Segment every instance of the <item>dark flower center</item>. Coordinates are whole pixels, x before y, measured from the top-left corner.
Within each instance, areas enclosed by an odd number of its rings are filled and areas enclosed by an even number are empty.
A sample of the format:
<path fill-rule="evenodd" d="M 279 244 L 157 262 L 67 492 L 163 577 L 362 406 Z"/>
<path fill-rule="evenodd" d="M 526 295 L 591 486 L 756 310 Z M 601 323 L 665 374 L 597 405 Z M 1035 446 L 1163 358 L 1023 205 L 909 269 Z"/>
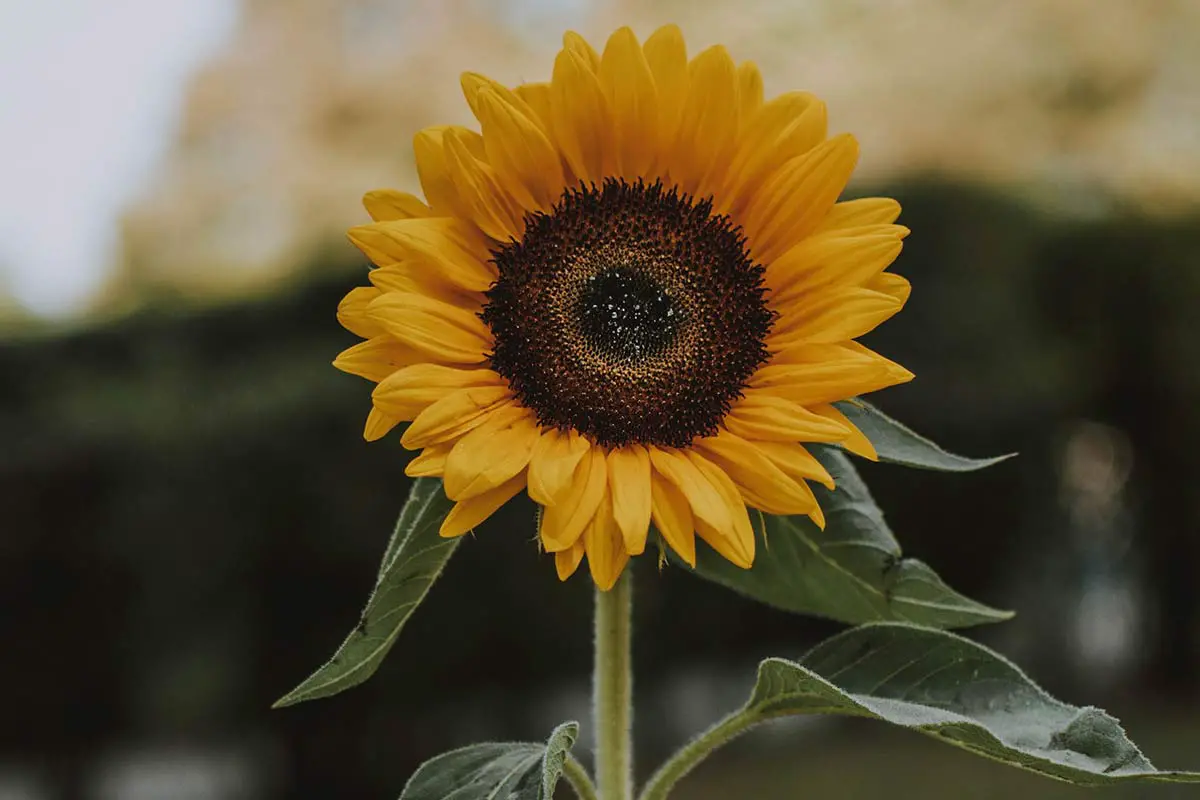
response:
<path fill-rule="evenodd" d="M 680 320 L 670 295 L 650 277 L 624 267 L 614 267 L 587 278 L 580 296 L 577 312 L 584 338 L 596 351 L 622 362 L 636 362 L 661 352 L 674 339 Z"/>
<path fill-rule="evenodd" d="M 491 367 L 506 378 L 520 401 L 535 412 L 542 425 L 575 430 L 606 447 L 635 443 L 686 448 L 695 438 L 713 434 L 751 375 L 767 358 L 764 340 L 774 316 L 765 303 L 761 267 L 749 260 L 743 235 L 727 216 L 712 214 L 711 201 L 696 201 L 662 185 L 609 180 L 602 185 L 567 190 L 552 211 L 528 216 L 524 236 L 492 253 L 500 274 L 481 315 L 494 334 Z"/>

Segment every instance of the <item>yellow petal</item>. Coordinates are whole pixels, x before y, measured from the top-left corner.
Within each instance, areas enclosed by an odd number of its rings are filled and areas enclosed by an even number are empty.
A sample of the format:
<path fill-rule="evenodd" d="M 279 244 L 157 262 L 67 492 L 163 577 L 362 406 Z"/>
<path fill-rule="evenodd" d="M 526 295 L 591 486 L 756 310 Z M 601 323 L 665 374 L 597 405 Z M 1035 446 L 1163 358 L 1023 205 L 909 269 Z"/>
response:
<path fill-rule="evenodd" d="M 439 533 L 443 538 L 454 538 L 471 530 L 479 525 L 524 488 L 525 474 L 519 474 L 497 488 L 456 503 L 442 524 Z"/>
<path fill-rule="evenodd" d="M 737 487 L 746 503 L 771 514 L 788 515 L 808 513 L 816 504 L 815 497 L 803 479 L 797 480 L 787 474 L 761 451 L 757 445 L 722 429 L 717 435 L 700 440 L 696 445 L 697 450 L 727 474 Z"/>
<path fill-rule="evenodd" d="M 379 223 L 371 223 L 353 227 L 347 231 L 347 238 L 375 265 L 384 267 L 398 263 L 410 255 L 407 249 L 400 247 L 378 227 Z"/>
<path fill-rule="evenodd" d="M 891 295 L 863 288 L 850 288 L 819 293 L 803 307 L 793 305 L 784 316 L 779 319 L 767 338 L 767 346 L 771 349 L 782 349 L 798 343 L 831 343 L 844 342 L 866 334 L 898 312 L 903 307 L 903 300 Z"/>
<path fill-rule="evenodd" d="M 436 126 L 421 130 L 414 136 L 413 147 L 418 176 L 424 194 L 433 212 L 440 215 L 457 215 L 462 210 L 457 195 L 457 191 L 448 171 L 443 140 L 444 133 L 448 126 Z"/>
<path fill-rule="evenodd" d="M 885 357 L 856 341 L 850 341 L 842 344 L 843 347 L 884 364 L 893 375 L 894 383 L 903 383 L 913 379 L 914 374 L 903 366 Z"/>
<path fill-rule="evenodd" d="M 579 57 L 584 64 L 593 72 L 598 71 L 600 64 L 600 57 L 592 46 L 581 35 L 574 31 L 566 31 L 563 36 L 563 45 L 565 49 L 570 51 Z"/>
<path fill-rule="evenodd" d="M 704 196 L 719 188 L 719 182 L 707 181 L 705 176 L 723 177 L 731 159 L 737 136 L 738 120 L 735 112 L 738 102 L 738 79 L 734 64 L 724 46 L 716 45 L 703 51 L 689 65 L 690 90 L 683 109 L 674 157 L 678 159 L 678 168 L 672 168 L 672 176 L 684 191 Z"/>
<path fill-rule="evenodd" d="M 687 457 L 710 486 L 710 490 L 724 506 L 728 523 L 724 525 L 715 525 L 696 515 L 696 534 L 728 560 L 740 567 L 747 569 L 752 565 L 755 553 L 755 539 L 745 504 L 735 484 L 723 470 L 695 451 L 687 451 Z"/>
<path fill-rule="evenodd" d="M 511 390 L 506 386 L 483 386 L 460 389 L 436 401 L 420 413 L 405 432 L 400 443 L 408 449 L 418 449 L 459 437 L 483 422 L 489 414 L 498 413 L 509 408 L 517 408 L 511 398 Z"/>
<path fill-rule="evenodd" d="M 600 503 L 590 524 L 585 528 L 582 538 L 587 556 L 590 571 L 594 582 L 601 591 L 607 591 L 612 588 L 628 561 L 629 555 L 624 546 L 621 533 L 615 524 L 610 499 L 606 496 Z"/>
<path fill-rule="evenodd" d="M 905 239 L 912 232 L 908 227 L 894 223 L 878 222 L 873 222 L 851 227 L 838 227 L 814 231 L 810 238 L 816 238 L 833 240 L 851 237 L 883 235 L 887 235 L 899 239 Z"/>
<path fill-rule="evenodd" d="M 826 519 L 822 509 L 819 504 L 808 515 L 813 522 L 819 529 L 824 530 L 826 523 Z"/>
<path fill-rule="evenodd" d="M 652 519 L 655 526 L 669 546 L 687 563 L 694 567 L 696 562 L 694 532 L 694 519 L 686 497 L 672 482 L 657 473 L 652 473 L 651 504 Z"/>
<path fill-rule="evenodd" d="M 837 344 L 798 344 L 776 351 L 771 355 L 766 367 L 759 367 L 747 382 L 758 389 L 768 389 L 802 383 L 819 385 L 816 391 L 824 391 L 821 386 L 834 383 L 840 379 L 852 380 L 861 373 L 887 372 L 896 365 L 873 350 L 857 346 L 857 341 Z M 805 401 L 795 401 L 803 405 Z"/>
<path fill-rule="evenodd" d="M 601 86 L 611 108 L 617 142 L 617 170 L 630 181 L 645 176 L 654 157 L 657 141 L 657 117 L 659 112 L 654 81 L 644 54 L 632 30 L 628 27 L 622 27 L 609 38 L 601 60 L 598 73 Z"/>
<path fill-rule="evenodd" d="M 557 55 L 552 78 L 553 128 L 563 155 L 575 176 L 581 181 L 598 183 L 613 173 L 612 166 L 616 164 L 609 141 L 612 124 L 607 102 L 597 76 L 580 55 L 569 49 L 565 49 Z"/>
<path fill-rule="evenodd" d="M 839 202 L 832 207 L 818 226 L 815 232 L 859 227 L 868 225 L 893 223 L 899 216 L 901 208 L 898 202 L 890 198 L 862 198 L 854 200 Z"/>
<path fill-rule="evenodd" d="M 367 441 L 376 441 L 382 438 L 402 421 L 383 412 L 372 406 L 365 424 L 363 437 Z"/>
<path fill-rule="evenodd" d="M 541 540 L 547 552 L 557 552 L 569 548 L 579 539 L 606 493 L 607 473 L 604 451 L 600 448 L 592 446 L 576 468 L 569 486 L 555 498 L 556 503 L 545 507 L 541 522 Z"/>
<path fill-rule="evenodd" d="M 532 119 L 532 111 L 525 113 L 505 97 L 490 88 L 480 92 L 478 100 L 479 114 L 487 158 L 515 200 L 528 210 L 548 211 L 561 195 L 565 183 L 558 154 L 539 124 Z"/>
<path fill-rule="evenodd" d="M 776 353 L 768 365 L 757 370 L 749 380 L 748 385 L 798 404 L 807 406 L 839 400 L 881 389 L 911 379 L 912 374 L 898 365 L 864 348 L 860 350 L 844 344 L 800 344 Z"/>
<path fill-rule="evenodd" d="M 660 170 L 668 167 L 676 135 L 679 128 L 683 107 L 688 97 L 689 81 L 686 47 L 681 30 L 676 25 L 667 25 L 656 30 L 643 44 L 643 51 L 655 83 L 658 103 L 658 133 L 657 142 L 660 156 L 668 162 L 660 165 Z"/>
<path fill-rule="evenodd" d="M 560 581 L 564 581 L 572 575 L 577 569 L 582 560 L 585 553 L 585 545 L 581 537 L 571 548 L 555 553 L 556 570 Z"/>
<path fill-rule="evenodd" d="M 399 369 L 426 358 L 422 353 L 404 345 L 387 336 L 379 336 L 359 343 L 341 352 L 333 362 L 333 366 L 341 371 L 358 376 L 377 383 Z"/>
<path fill-rule="evenodd" d="M 369 318 L 367 314 L 367 309 L 370 303 L 382 295 L 380 290 L 372 286 L 354 288 L 341 300 L 337 309 L 337 321 L 348 330 L 364 338 L 373 338 L 383 335 L 384 331 L 380 325 Z"/>
<path fill-rule="evenodd" d="M 523 98 L 517 91 L 509 89 L 499 82 L 478 73 L 470 72 L 463 72 L 460 77 L 460 82 L 464 96 L 477 119 L 482 123 L 481 114 L 486 113 L 483 108 L 483 94 L 489 92 L 498 97 L 504 102 L 514 107 L 521 114 L 533 121 L 537 122 L 537 116 Z"/>
<path fill-rule="evenodd" d="M 722 423 L 731 432 L 746 439 L 768 441 L 788 441 L 835 442 L 843 440 L 848 434 L 847 428 L 797 404 L 760 390 L 748 389 L 744 397 L 736 401 Z"/>
<path fill-rule="evenodd" d="M 411 420 L 430 405 L 446 396 L 463 388 L 491 386 L 502 387 L 508 385 L 501 376 L 489 369 L 469 369 L 419 362 L 396 371 L 377 385 L 372 394 L 375 405 L 383 411 L 400 419 Z"/>
<path fill-rule="evenodd" d="M 812 232 L 832 206 L 844 188 L 857 162 L 858 148 L 856 140 L 848 134 L 842 134 L 827 141 L 805 154 L 792 159 L 779 168 L 764 184 L 747 208 L 744 225 L 755 259 L 761 263 L 769 263 Z"/>
<path fill-rule="evenodd" d="M 876 276 L 866 283 L 867 288 L 892 297 L 902 305 L 907 302 L 911 292 L 911 283 L 903 276 L 892 273 L 883 273 Z"/>
<path fill-rule="evenodd" d="M 633 444 L 610 451 L 607 460 L 609 492 L 612 498 L 613 516 L 624 540 L 625 550 L 633 556 L 644 552 L 651 515 L 651 471 L 649 454 L 644 446 Z"/>
<path fill-rule="evenodd" d="M 835 421 L 850 430 L 850 437 L 839 443 L 850 452 L 872 461 L 878 461 L 878 454 L 870 440 L 839 410 L 831 404 L 823 404 L 812 407 L 814 412 Z"/>
<path fill-rule="evenodd" d="M 374 221 L 385 221 L 427 217 L 432 215 L 432 210 L 421 200 L 412 194 L 388 189 L 368 191 L 363 198 L 363 203 L 368 213 Z"/>
<path fill-rule="evenodd" d="M 427 447 L 408 463 L 405 469 L 405 474 L 411 477 L 429 477 L 440 476 L 443 472 L 446 460 L 453 446 L 453 443 L 445 443 Z"/>
<path fill-rule="evenodd" d="M 447 166 L 464 208 L 475 223 L 486 235 L 498 241 L 505 242 L 520 237 L 523 230 L 522 211 L 506 190 L 503 183 L 489 164 L 476 158 L 455 134 L 449 132 L 445 137 Z"/>
<path fill-rule="evenodd" d="M 743 125 L 756 113 L 763 103 L 763 81 L 761 73 L 755 63 L 747 61 L 739 65 L 737 71 L 738 84 L 739 114 L 740 123 Z"/>
<path fill-rule="evenodd" d="M 791 91 L 764 103 L 746 122 L 718 200 L 718 207 L 743 209 L 759 190 L 765 178 L 789 160 L 808 152 L 826 139 L 827 115 L 825 104 L 811 94 Z"/>
<path fill-rule="evenodd" d="M 487 253 L 468 242 L 460 221 L 439 218 L 385 221 L 351 228 L 348 233 L 349 239 L 375 263 L 383 267 L 408 259 L 419 261 L 448 282 L 469 291 L 480 292 L 489 288 L 498 276 L 495 267 L 485 259 Z"/>
<path fill-rule="evenodd" d="M 795 443 L 760 441 L 753 443 L 756 449 L 765 455 L 787 475 L 795 481 L 813 480 L 832 490 L 835 486 L 834 480 L 822 464 L 802 445 Z"/>
<path fill-rule="evenodd" d="M 412 260 L 407 260 L 371 270 L 368 276 L 372 284 L 384 292 L 417 293 L 476 313 L 482 307 L 486 299 L 482 293 L 467 291 L 448 282 L 440 272 L 430 269 L 428 264 Z"/>
<path fill-rule="evenodd" d="M 589 441 L 574 431 L 565 432 L 557 429 L 547 429 L 535 444 L 530 460 L 528 484 L 530 497 L 536 502 L 545 506 L 554 505 L 559 497 L 570 485 L 580 460 L 587 454 L 591 446 Z"/>
<path fill-rule="evenodd" d="M 654 471 L 679 489 L 686 498 L 696 520 L 701 520 L 718 529 L 727 527 L 732 523 L 725 504 L 708 479 L 684 453 L 677 450 L 654 447 L 650 449 L 650 456 Z"/>
<path fill-rule="evenodd" d="M 530 82 L 518 86 L 513 89 L 514 93 L 526 104 L 537 119 L 542 127 L 553 140 L 553 135 L 552 118 L 553 120 L 551 86 L 549 82 Z"/>
<path fill-rule="evenodd" d="M 494 489 L 526 468 L 534 445 L 539 436 L 538 427 L 531 416 L 525 416 L 508 427 L 490 426 L 486 422 L 458 440 L 445 464 L 444 485 L 447 497 L 456 500 L 463 500 Z"/>
<path fill-rule="evenodd" d="M 771 289 L 770 302 L 777 308 L 783 309 L 796 302 L 809 302 L 818 288 L 859 286 L 867 283 L 892 264 L 902 250 L 902 241 L 895 235 L 880 234 L 876 235 L 837 238 L 828 236 L 811 238 L 793 248 L 767 267 L 765 278 Z"/>
<path fill-rule="evenodd" d="M 491 332 L 477 315 L 456 306 L 417 294 L 387 293 L 373 300 L 368 309 L 368 318 L 402 343 L 429 354 L 437 360 L 454 363 L 469 364 L 482 363 L 492 346 Z"/>

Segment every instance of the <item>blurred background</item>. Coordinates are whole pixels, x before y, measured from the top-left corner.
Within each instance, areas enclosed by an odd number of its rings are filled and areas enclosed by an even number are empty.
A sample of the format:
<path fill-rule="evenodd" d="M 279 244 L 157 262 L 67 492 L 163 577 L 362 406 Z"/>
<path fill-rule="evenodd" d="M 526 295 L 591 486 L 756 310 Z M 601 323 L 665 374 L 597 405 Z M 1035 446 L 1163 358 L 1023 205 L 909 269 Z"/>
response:
<path fill-rule="evenodd" d="M 369 385 L 328 365 L 354 339 L 333 321 L 337 300 L 366 270 L 342 230 L 365 218 L 358 198 L 371 187 L 416 188 L 410 138 L 423 125 L 469 122 L 456 75 L 471 68 L 509 82 L 546 79 L 562 30 L 571 26 L 597 42 L 622 23 L 645 35 L 666 20 L 681 23 L 694 53 L 716 41 L 762 66 L 769 94 L 803 87 L 828 101 L 832 128 L 857 133 L 864 153 L 851 193 L 896 195 L 913 232 L 897 267 L 916 286 L 909 307 L 869 342 L 917 373 L 916 381 L 876 398 L 883 408 L 954 450 L 977 456 L 1019 450 L 1021 458 L 977 475 L 949 476 L 863 466 L 903 545 L 967 595 L 1019 611 L 1016 621 L 970 633 L 1012 657 L 1064 701 L 1108 706 L 1160 767 L 1200 767 L 1200 331 L 1200 5 L 1191 0 L 991 2 L 980 0 L 741 0 L 737 3 L 597 0 L 0 0 L 0 642 L 0 797 L 4 800 L 226 800 L 397 796 L 417 763 L 442 751 L 484 739 L 542 739 L 558 720 L 587 716 L 591 588 L 582 574 L 562 587 L 531 541 L 532 507 L 514 504 L 461 549 L 374 679 L 338 697 L 276 712 L 267 707 L 326 659 L 355 623 L 407 487 L 399 441 L 362 442 Z M 676 744 L 743 701 L 760 657 L 797 655 L 839 626 L 776 613 L 647 561 L 637 565 L 638 759 L 646 772 Z M 1080 797 L 1084 794 L 879 725 L 815 720 L 764 730 L 729 747 L 678 788 L 679 798 Z M 1183 798 L 1185 788 L 1142 786 L 1107 797 Z"/>

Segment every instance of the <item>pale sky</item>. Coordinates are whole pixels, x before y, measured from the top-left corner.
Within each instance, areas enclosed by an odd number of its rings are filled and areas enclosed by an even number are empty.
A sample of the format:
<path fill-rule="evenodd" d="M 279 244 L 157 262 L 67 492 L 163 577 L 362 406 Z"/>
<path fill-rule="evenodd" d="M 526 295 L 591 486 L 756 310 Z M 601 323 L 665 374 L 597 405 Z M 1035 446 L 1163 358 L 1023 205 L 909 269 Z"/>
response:
<path fill-rule="evenodd" d="M 117 218 L 163 158 L 178 122 L 187 78 L 220 48 L 236 24 L 236 0 L 0 0 L 0 294 L 9 293 L 32 313 L 53 318 L 79 311 L 106 276 L 117 247 Z"/>
<path fill-rule="evenodd" d="M 177 129 L 188 78 L 225 43 L 236 25 L 238 0 L 0 0 L 0 308 L 4 295 L 11 295 L 19 305 L 42 318 L 67 318 L 81 310 L 106 279 L 117 255 L 119 217 L 160 165 Z M 590 0 L 516 0 L 506 5 L 517 25 L 575 22 Z"/>

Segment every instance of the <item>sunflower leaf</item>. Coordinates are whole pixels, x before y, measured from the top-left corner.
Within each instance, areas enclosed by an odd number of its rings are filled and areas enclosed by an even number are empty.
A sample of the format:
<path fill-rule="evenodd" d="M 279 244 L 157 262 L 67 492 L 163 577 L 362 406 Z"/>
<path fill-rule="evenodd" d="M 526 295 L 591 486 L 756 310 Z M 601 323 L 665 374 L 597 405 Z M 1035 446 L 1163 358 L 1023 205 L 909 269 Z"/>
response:
<path fill-rule="evenodd" d="M 918 434 L 864 401 L 858 398 L 833 404 L 855 424 L 875 447 L 881 461 L 930 470 L 952 472 L 966 472 L 978 470 L 994 465 L 1013 457 L 1015 453 L 989 458 L 975 459 L 950 453 L 932 441 Z"/>
<path fill-rule="evenodd" d="M 773 516 L 750 510 L 756 534 L 756 555 L 752 569 L 744 570 L 728 561 L 707 546 L 699 545 L 694 573 L 761 602 L 792 612 L 826 617 L 852 624 L 879 621 L 903 621 L 938 628 L 954 628 L 1008 620 L 1013 613 L 991 608 L 953 591 L 923 562 L 902 557 L 901 550 L 877 505 L 846 454 L 838 448 L 812 447 L 837 484 L 834 492 L 814 485 L 814 491 L 827 519 L 822 531 L 807 517 Z M 671 550 L 672 561 L 689 569 Z"/>
<path fill-rule="evenodd" d="M 491 743 L 477 744 L 449 752 L 429 760 L 417 769 L 401 793 L 402 800 L 550 800 L 562 774 L 568 753 L 578 734 L 578 723 L 568 722 L 558 726 L 545 744 L 535 743 Z"/>
<path fill-rule="evenodd" d="M 740 714 L 755 720 L 806 714 L 837 714 L 873 718 L 906 727 L 987 758 L 1072 783 L 1087 785 L 1104 785 L 1123 781 L 1200 782 L 1200 773 L 1158 771 L 1125 734 L 1117 720 L 1097 708 L 1072 706 L 1054 699 L 1002 656 L 972 641 L 944 631 L 896 623 L 878 623 L 846 631 L 816 646 L 798 663 L 772 657 L 762 662 L 751 698 Z"/>
<path fill-rule="evenodd" d="M 328 662 L 272 707 L 280 708 L 308 700 L 331 696 L 367 680 L 376 670 L 394 643 L 401 629 L 423 599 L 457 546 L 459 539 L 441 539 L 438 534 L 439 525 L 454 505 L 444 494 L 440 480 L 433 478 L 417 478 L 414 482 L 408 499 L 400 515 L 381 564 L 376 583 L 358 624 Z"/>

